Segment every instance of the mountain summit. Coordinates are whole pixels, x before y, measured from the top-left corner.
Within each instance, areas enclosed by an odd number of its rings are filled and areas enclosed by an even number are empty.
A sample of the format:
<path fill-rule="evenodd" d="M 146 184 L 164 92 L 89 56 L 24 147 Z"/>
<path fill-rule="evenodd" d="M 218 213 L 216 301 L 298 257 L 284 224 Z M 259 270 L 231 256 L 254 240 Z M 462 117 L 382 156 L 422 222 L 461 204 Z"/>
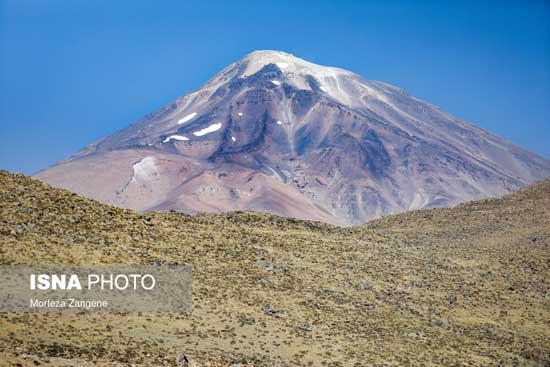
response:
<path fill-rule="evenodd" d="M 460 120 L 394 86 L 382 82 L 367 80 L 356 74 L 342 69 L 317 65 L 280 51 L 255 51 L 225 68 L 199 89 L 180 98 L 118 132 L 86 147 L 76 154 L 35 175 L 46 182 L 110 204 L 140 210 L 176 210 L 189 213 L 236 210 L 252 210 L 343 225 L 356 224 L 387 214 L 416 209 L 447 206 L 474 199 L 505 194 L 540 179 L 550 176 L 550 162 L 473 125 Z"/>

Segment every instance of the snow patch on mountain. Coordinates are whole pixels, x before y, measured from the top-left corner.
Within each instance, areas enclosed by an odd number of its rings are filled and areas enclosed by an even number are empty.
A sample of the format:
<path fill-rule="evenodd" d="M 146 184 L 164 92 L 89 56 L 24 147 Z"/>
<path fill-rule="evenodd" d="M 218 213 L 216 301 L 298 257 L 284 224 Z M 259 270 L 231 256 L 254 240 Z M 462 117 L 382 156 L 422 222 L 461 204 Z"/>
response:
<path fill-rule="evenodd" d="M 220 129 L 222 125 L 221 123 L 215 123 L 201 130 L 192 133 L 196 136 L 202 136 L 216 131 Z"/>
<path fill-rule="evenodd" d="M 152 178 L 158 176 L 159 173 L 156 165 L 156 161 L 154 157 L 149 156 L 145 157 L 138 162 L 133 165 L 133 175 L 130 182 L 135 182 L 139 180 L 144 181 L 150 180 Z"/>
<path fill-rule="evenodd" d="M 289 64 L 285 62 L 277 62 L 276 65 L 282 70 L 287 69 L 289 66 Z"/>
<path fill-rule="evenodd" d="M 190 139 L 184 136 L 178 135 L 172 135 L 168 137 L 163 141 L 163 143 L 167 143 L 171 140 L 187 141 Z"/>
<path fill-rule="evenodd" d="M 178 121 L 178 125 L 189 121 L 193 119 L 197 114 L 198 113 L 194 112 L 186 116 Z"/>

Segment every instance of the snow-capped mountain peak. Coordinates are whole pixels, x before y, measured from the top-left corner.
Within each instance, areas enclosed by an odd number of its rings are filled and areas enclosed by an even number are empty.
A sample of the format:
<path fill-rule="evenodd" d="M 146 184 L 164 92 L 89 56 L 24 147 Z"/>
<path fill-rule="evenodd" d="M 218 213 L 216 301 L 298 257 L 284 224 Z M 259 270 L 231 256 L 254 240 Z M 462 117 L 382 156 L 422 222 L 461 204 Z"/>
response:
<path fill-rule="evenodd" d="M 385 214 L 414 209 L 453 205 L 467 200 L 503 194 L 550 175 L 550 162 L 473 125 L 453 117 L 430 104 L 417 99 L 397 87 L 364 78 L 347 70 L 317 65 L 281 51 L 255 51 L 225 68 L 202 87 L 178 99 L 119 132 L 86 147 L 77 154 L 36 175 L 45 181 L 112 204 L 143 210 L 173 209 L 189 212 L 247 209 L 341 224 L 359 223 Z"/>

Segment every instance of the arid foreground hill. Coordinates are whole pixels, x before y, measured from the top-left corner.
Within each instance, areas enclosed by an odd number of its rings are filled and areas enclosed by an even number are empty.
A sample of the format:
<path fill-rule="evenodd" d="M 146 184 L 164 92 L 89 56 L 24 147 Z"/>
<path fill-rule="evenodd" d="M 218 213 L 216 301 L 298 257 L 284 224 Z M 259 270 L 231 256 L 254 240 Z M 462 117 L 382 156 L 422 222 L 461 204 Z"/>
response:
<path fill-rule="evenodd" d="M 146 264 L 160 261 L 194 264 L 194 311 L 190 314 L 0 314 L 0 365 L 13 366 L 176 366 L 176 358 L 183 353 L 197 366 L 501 366 L 549 366 L 550 333 L 550 181 L 541 182 L 507 197 L 470 203 L 451 209 L 435 209 L 388 217 L 360 227 L 345 228 L 254 213 L 234 213 L 191 216 L 175 213 L 142 214 L 97 203 L 21 175 L 0 172 L 0 263 L 5 264 L 106 264 L 127 263 Z"/>

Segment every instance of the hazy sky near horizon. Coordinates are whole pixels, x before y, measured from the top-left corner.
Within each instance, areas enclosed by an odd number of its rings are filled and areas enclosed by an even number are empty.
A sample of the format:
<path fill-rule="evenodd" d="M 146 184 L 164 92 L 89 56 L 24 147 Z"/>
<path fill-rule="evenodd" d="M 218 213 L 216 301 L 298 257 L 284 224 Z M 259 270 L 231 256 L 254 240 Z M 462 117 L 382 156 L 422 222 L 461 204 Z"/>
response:
<path fill-rule="evenodd" d="M 316 63 L 349 69 L 369 79 L 380 80 L 403 88 L 415 96 L 430 102 L 453 115 L 489 130 L 540 155 L 550 159 L 550 2 L 546 1 L 278 1 L 224 1 L 0 0 L 0 168 L 30 174 L 47 167 L 93 141 L 117 131 L 149 113 L 200 86 L 224 67 L 256 49 L 282 50 Z"/>

